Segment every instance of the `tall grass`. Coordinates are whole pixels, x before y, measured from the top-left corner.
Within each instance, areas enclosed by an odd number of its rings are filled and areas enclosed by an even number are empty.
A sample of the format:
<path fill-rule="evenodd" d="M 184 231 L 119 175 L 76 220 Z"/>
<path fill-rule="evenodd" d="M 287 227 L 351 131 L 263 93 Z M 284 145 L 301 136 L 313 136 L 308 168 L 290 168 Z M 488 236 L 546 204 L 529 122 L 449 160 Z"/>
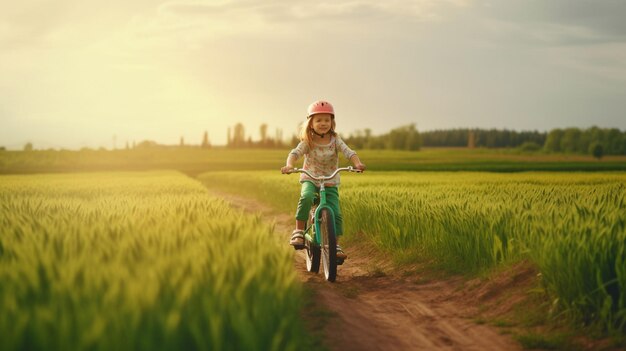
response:
<path fill-rule="evenodd" d="M 201 184 L 174 172 L 152 172 L 148 173 L 107 173 L 0 177 L 0 350 L 296 350 L 306 341 L 299 315 L 301 289 L 293 271 L 290 251 L 274 239 L 271 227 L 257 218 L 229 209 L 224 202 L 209 196 Z"/>
<path fill-rule="evenodd" d="M 429 259 L 454 272 L 475 273 L 498 265 L 528 259 L 538 266 L 544 282 L 557 305 L 581 319 L 621 333 L 626 331 L 626 175 L 622 173 L 587 174 L 579 173 L 534 173 L 512 174 L 474 173 L 370 173 L 362 175 L 347 175 L 343 177 L 340 195 L 347 237 L 361 232 L 379 247 L 401 261 Z M 259 172 L 251 174 L 232 173 L 206 173 L 200 177 L 207 184 L 230 191 L 235 191 L 265 199 L 281 210 L 294 212 L 299 190 L 296 176 L 287 177 L 276 172 Z"/>

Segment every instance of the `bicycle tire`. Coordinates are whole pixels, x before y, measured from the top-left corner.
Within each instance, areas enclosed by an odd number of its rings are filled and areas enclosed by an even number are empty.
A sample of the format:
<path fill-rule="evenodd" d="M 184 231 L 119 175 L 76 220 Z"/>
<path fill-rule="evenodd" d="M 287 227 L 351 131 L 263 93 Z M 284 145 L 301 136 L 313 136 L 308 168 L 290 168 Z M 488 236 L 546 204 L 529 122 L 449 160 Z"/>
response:
<path fill-rule="evenodd" d="M 305 240 L 306 266 L 308 272 L 318 273 L 319 272 L 321 256 L 321 251 L 319 246 L 312 244 L 310 240 Z"/>
<path fill-rule="evenodd" d="M 322 208 L 320 214 L 321 248 L 321 260 L 323 265 L 325 278 L 327 281 L 334 282 L 336 279 L 337 269 L 336 246 L 336 240 L 334 224 L 332 215 L 327 208 Z"/>

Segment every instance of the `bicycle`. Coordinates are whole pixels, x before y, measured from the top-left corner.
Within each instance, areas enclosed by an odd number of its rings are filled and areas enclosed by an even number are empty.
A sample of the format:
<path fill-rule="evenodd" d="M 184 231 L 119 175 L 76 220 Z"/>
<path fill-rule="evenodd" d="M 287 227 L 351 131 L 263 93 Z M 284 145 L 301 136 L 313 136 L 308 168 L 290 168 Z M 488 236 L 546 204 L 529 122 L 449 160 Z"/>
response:
<path fill-rule="evenodd" d="M 305 241 L 304 249 L 306 250 L 306 263 L 307 271 L 315 273 L 319 273 L 320 260 L 323 264 L 325 279 L 331 282 L 335 282 L 337 271 L 337 265 L 341 265 L 344 261 L 338 262 L 336 255 L 337 251 L 335 224 L 335 215 L 327 203 L 326 198 L 325 182 L 332 179 L 339 173 L 343 171 L 362 173 L 362 171 L 351 167 L 338 168 L 329 176 L 315 176 L 306 170 L 297 168 L 292 169 L 288 174 L 293 173 L 303 173 L 309 176 L 313 180 L 318 182 L 319 192 L 319 197 L 315 198 L 314 203 L 307 221 L 304 233 Z"/>

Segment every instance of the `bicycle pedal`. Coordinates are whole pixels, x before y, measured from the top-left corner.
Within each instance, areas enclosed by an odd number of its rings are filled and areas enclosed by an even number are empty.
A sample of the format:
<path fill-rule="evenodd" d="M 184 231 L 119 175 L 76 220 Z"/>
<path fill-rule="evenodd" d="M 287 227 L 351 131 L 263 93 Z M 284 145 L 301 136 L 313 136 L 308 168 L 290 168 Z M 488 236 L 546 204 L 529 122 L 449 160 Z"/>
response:
<path fill-rule="evenodd" d="M 336 264 L 338 265 L 342 265 L 344 263 L 345 259 L 343 259 L 337 258 L 336 260 Z"/>
<path fill-rule="evenodd" d="M 303 250 L 305 247 L 305 245 L 291 245 L 293 246 L 295 250 Z"/>

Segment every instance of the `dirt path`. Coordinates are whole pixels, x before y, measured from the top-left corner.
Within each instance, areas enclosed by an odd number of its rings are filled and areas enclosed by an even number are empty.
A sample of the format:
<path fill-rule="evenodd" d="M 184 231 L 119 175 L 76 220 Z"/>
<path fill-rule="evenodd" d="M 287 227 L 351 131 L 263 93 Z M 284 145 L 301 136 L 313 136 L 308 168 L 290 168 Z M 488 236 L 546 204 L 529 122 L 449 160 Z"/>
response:
<path fill-rule="evenodd" d="M 327 326 L 325 334 L 330 350 L 521 350 L 520 345 L 508 336 L 502 335 L 493 327 L 473 323 L 472 319 L 478 306 L 460 298 L 459 290 L 462 285 L 460 280 L 451 279 L 427 281 L 417 273 L 407 274 L 398 274 L 391 271 L 391 265 L 366 248 L 345 247 L 349 257 L 345 264 L 339 267 L 336 283 L 325 282 L 322 274 L 313 274 L 306 271 L 303 251 L 294 253 L 294 264 L 305 284 L 313 288 L 316 299 L 323 301 L 325 309 L 330 310 L 333 317 L 326 318 Z M 284 233 L 286 244 L 293 225 L 293 217 L 287 214 L 277 213 L 267 206 L 254 200 L 230 194 L 213 192 L 235 206 L 249 212 L 262 214 L 267 218 L 275 218 L 277 233 Z"/>

